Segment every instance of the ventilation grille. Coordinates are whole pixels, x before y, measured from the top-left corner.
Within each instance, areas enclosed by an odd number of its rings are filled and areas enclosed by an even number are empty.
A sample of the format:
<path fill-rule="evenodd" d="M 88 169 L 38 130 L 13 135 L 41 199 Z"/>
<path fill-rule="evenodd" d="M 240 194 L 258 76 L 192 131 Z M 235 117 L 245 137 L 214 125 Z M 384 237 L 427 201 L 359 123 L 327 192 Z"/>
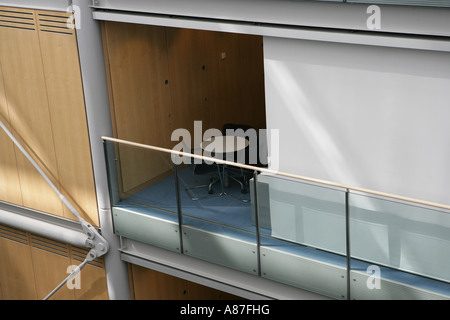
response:
<path fill-rule="evenodd" d="M 27 245 L 31 245 L 31 247 L 61 256 L 67 258 L 72 258 L 74 264 L 83 262 L 85 260 L 90 249 L 75 246 L 34 234 L 18 229 L 0 224 L 0 239 L 5 239 Z M 105 268 L 104 261 L 104 257 L 100 257 L 88 262 L 89 265 L 103 269 Z"/>
<path fill-rule="evenodd" d="M 82 262 L 85 260 L 90 249 L 73 246 L 71 246 L 71 255 L 74 261 Z M 104 268 L 104 259 L 105 258 L 101 257 L 88 262 L 88 264 L 96 267 L 103 268 Z"/>
<path fill-rule="evenodd" d="M 74 22 L 72 19 L 74 14 L 62 12 L 39 12 L 37 15 L 39 30 L 43 32 L 46 32 L 62 34 L 66 34 L 70 35 L 74 33 L 74 29 L 70 27 L 72 26 Z"/>
<path fill-rule="evenodd" d="M 23 9 L 13 8 L 0 7 L 0 27 L 14 28 L 19 29 L 34 30 L 36 29 L 35 16 L 32 10 L 27 10 Z"/>
<path fill-rule="evenodd" d="M 28 245 L 28 235 L 26 231 L 24 231 L 10 227 L 2 225 L 0 225 L 0 238 L 6 239 L 20 243 L 26 245 Z"/>
<path fill-rule="evenodd" d="M 68 244 L 54 240 L 44 237 L 32 234 L 31 235 L 31 247 L 39 249 L 68 258 L 69 256 Z"/>

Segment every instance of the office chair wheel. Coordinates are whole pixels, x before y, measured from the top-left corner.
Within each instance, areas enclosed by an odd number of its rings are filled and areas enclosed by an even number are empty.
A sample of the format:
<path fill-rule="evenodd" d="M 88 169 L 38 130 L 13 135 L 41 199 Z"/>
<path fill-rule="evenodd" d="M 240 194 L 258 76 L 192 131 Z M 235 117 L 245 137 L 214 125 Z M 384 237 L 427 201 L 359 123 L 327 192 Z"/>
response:
<path fill-rule="evenodd" d="M 208 192 L 209 194 L 213 194 L 214 193 L 213 189 L 209 189 Z"/>
<path fill-rule="evenodd" d="M 246 194 L 249 192 L 245 189 L 242 189 L 241 192 L 242 194 Z"/>

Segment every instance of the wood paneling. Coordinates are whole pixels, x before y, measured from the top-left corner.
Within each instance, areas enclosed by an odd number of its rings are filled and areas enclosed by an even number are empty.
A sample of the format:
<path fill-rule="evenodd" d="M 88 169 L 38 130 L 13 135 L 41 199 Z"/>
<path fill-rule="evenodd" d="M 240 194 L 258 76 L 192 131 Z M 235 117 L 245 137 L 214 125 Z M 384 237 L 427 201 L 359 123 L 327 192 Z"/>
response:
<path fill-rule="evenodd" d="M 105 263 L 103 258 L 98 258 L 85 265 L 80 275 L 80 289 L 74 290 L 76 299 L 79 300 L 106 300 L 108 299 L 105 269 Z M 71 261 L 72 265 L 78 265 L 83 262 L 89 250 L 88 249 L 71 246 Z"/>
<path fill-rule="evenodd" d="M 208 106 L 211 111 L 209 114 L 211 119 L 211 124 L 213 128 L 217 128 L 221 130 L 224 123 L 234 122 L 240 124 L 243 120 L 241 116 L 243 107 L 240 101 L 240 81 L 241 72 L 245 72 L 245 69 L 240 69 L 239 61 L 241 53 L 239 49 L 239 35 L 227 33 L 220 33 L 212 32 L 208 34 L 207 42 L 209 55 L 208 76 Z M 245 106 L 249 108 L 252 106 Z"/>
<path fill-rule="evenodd" d="M 13 143 L 3 130 L 0 130 L 0 148 L 1 152 L 0 161 L 0 181 L 4 182 L 0 184 L 0 201 L 4 201 L 15 204 L 20 205 L 22 204 L 22 199 L 20 187 L 19 177 L 14 147 Z M 10 130 L 11 130 L 9 123 L 9 115 L 7 106 L 6 95 L 3 82 L 2 69 L 0 63 L 0 119 L 5 126 Z"/>
<path fill-rule="evenodd" d="M 0 27 L 0 43 L 5 44 L 0 46 L 0 58 L 12 132 L 22 145 L 33 157 L 51 179 L 58 185 L 58 174 L 51 122 L 49 111 L 44 74 L 41 57 L 39 39 L 36 29 L 31 30 L 20 28 Z M 35 169 L 20 151 L 16 150 L 20 181 L 24 206 L 62 216 L 62 203 Z M 34 18 L 34 11 L 28 10 Z"/>
<path fill-rule="evenodd" d="M 166 28 L 168 54 L 171 104 L 165 107 L 171 110 L 171 116 L 169 121 L 170 127 L 166 134 L 170 138 L 172 131 L 178 128 L 188 129 L 193 137 L 194 131 L 194 121 L 199 120 L 204 120 L 203 126 L 210 127 L 209 119 L 205 119 L 205 111 L 208 107 L 207 77 L 208 69 L 208 59 L 206 47 L 207 32 L 197 31 L 175 28 Z M 173 147 L 177 142 L 172 142 L 169 147 Z"/>
<path fill-rule="evenodd" d="M 265 99 L 264 74 L 263 38 L 249 35 L 239 35 L 239 49 L 240 53 L 246 53 L 239 55 L 240 74 L 238 78 L 240 79 L 240 102 L 242 112 L 240 121 L 251 124 L 254 128 L 259 129 L 266 128 Z"/>
<path fill-rule="evenodd" d="M 57 25 L 59 21 L 64 21 L 59 24 L 64 26 L 68 16 L 68 13 L 53 13 L 49 16 L 48 11 L 37 11 L 37 16 L 39 23 L 39 35 L 43 67 L 48 99 L 48 104 L 54 140 L 54 145 L 57 161 L 60 188 L 65 197 L 75 206 L 84 219 L 95 225 L 98 225 L 97 207 L 87 124 L 84 103 L 84 99 L 76 39 L 73 29 L 68 29 Z M 73 220 L 73 215 L 64 206 L 64 216 Z M 59 27 L 49 30 L 46 26 L 55 24 Z"/>
<path fill-rule="evenodd" d="M 43 299 L 68 276 L 67 269 L 71 264 L 69 253 L 69 247 L 67 244 L 45 238 L 40 236 L 32 235 L 31 238 L 31 252 L 34 269 L 37 295 L 37 299 Z M 63 286 L 49 299 L 56 300 L 75 300 L 75 295 L 74 290 L 69 290 L 68 286 Z"/>
<path fill-rule="evenodd" d="M 164 27 L 152 27 L 130 24 L 127 28 L 123 28 L 122 24 L 113 22 L 106 25 L 106 39 L 108 46 L 111 86 L 115 110 L 115 124 L 116 134 L 124 139 L 133 139 L 137 142 L 149 144 L 158 144 L 164 146 L 168 139 L 165 134 L 168 127 L 168 119 L 170 112 L 167 108 L 170 104 L 170 98 L 168 82 L 168 69 L 165 31 Z"/>
<path fill-rule="evenodd" d="M 69 275 L 68 266 L 78 266 L 85 259 L 88 249 L 74 246 L 0 224 L 0 298 L 15 300 L 43 299 Z M 103 256 L 90 262 L 79 272 L 80 288 L 69 288 L 67 284 L 62 286 L 50 299 L 55 300 L 81 300 L 108 299 L 104 261 Z"/>
<path fill-rule="evenodd" d="M 137 300 L 222 300 L 226 299 L 229 300 L 242 299 L 242 298 L 208 287 L 192 282 L 166 274 L 139 266 L 133 264 L 129 264 L 130 280 L 130 284 L 133 298 Z"/>
<path fill-rule="evenodd" d="M 26 232 L 16 229 L 0 225 L 0 284 L 3 299 L 10 300 L 29 300 L 36 299 L 37 297 L 34 279 L 34 272 L 30 249 L 28 243 L 28 236 Z"/>
<path fill-rule="evenodd" d="M 86 117 L 84 105 L 84 98 L 75 32 L 67 26 L 68 13 L 4 7 L 0 7 L 0 64 L 1 68 L 0 89 L 0 114 L 10 128 L 13 134 L 55 185 L 79 212 L 82 217 L 98 227 L 98 214 Z M 11 153 L 11 143 L 0 131 L 0 143 L 6 152 L 1 161 L 0 176 L 5 177 L 7 192 L 0 186 L 0 199 L 9 202 L 70 219 L 76 219 L 62 203 L 58 196 L 21 152 L 16 148 Z M 17 166 L 18 174 L 14 171 Z"/>
<path fill-rule="evenodd" d="M 168 73 L 167 54 L 164 28 L 160 27 L 149 28 L 142 25 L 129 25 L 129 28 L 122 28 L 121 23 L 107 23 L 104 33 L 106 37 L 104 40 L 107 44 L 107 60 L 109 64 L 108 70 L 109 74 L 113 111 L 115 117 L 113 123 L 116 135 L 124 139 L 154 145 L 167 146 L 171 138 L 165 134 L 169 131 L 169 119 L 171 112 L 166 106 L 170 106 L 170 98 L 168 82 Z M 170 169 L 170 162 L 167 162 L 165 157 L 161 158 L 158 153 L 132 149 L 125 147 L 120 147 L 119 155 L 121 166 L 121 175 L 124 192 L 130 190 Z"/>

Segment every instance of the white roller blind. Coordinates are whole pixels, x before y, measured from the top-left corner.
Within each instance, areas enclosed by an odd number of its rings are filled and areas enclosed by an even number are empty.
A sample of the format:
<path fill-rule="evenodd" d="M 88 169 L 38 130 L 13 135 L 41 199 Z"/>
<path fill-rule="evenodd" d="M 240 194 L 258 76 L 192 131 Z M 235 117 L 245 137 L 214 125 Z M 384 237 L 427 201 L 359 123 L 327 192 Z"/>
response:
<path fill-rule="evenodd" d="M 450 201 L 450 124 L 450 53 L 296 40 L 265 37 L 264 42 L 267 128 L 279 130 L 279 170 L 362 188 L 449 205 Z"/>

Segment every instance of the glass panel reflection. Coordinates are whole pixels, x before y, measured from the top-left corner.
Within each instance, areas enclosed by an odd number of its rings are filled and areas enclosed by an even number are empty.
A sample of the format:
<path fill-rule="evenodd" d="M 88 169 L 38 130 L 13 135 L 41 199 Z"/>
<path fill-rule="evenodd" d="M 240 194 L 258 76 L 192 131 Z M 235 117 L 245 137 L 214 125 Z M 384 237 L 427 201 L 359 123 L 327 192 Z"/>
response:
<path fill-rule="evenodd" d="M 173 251 L 180 252 L 177 197 L 174 170 L 170 154 L 106 142 L 105 148 L 107 156 L 108 171 L 113 209 L 114 230 L 116 234 Z"/>
<path fill-rule="evenodd" d="M 253 203 L 251 199 L 247 184 L 253 172 L 245 172 L 232 165 L 225 165 L 214 163 L 188 164 L 178 172 L 180 191 L 180 198 L 183 226 L 183 246 L 185 254 L 253 274 L 257 274 L 258 270 L 256 249 L 256 229 L 251 217 Z"/>
<path fill-rule="evenodd" d="M 257 177 L 257 209 L 261 228 L 261 268 L 262 276 L 274 280 L 343 300 L 346 296 L 346 250 L 345 191 L 337 188 L 330 188 L 273 175 L 266 175 L 262 174 Z"/>
<path fill-rule="evenodd" d="M 354 259 L 352 267 L 356 277 L 372 277 L 367 286 L 365 281 L 361 287 L 353 280 L 354 291 L 365 297 L 386 299 L 396 296 L 411 299 L 437 298 L 442 293 L 450 295 L 450 268 L 450 216 L 449 212 L 430 207 L 362 194 L 353 192 L 349 194 L 351 254 Z M 370 290 L 369 286 L 375 286 L 377 281 L 381 290 Z M 372 272 L 368 272 L 367 268 L 372 268 Z"/>

